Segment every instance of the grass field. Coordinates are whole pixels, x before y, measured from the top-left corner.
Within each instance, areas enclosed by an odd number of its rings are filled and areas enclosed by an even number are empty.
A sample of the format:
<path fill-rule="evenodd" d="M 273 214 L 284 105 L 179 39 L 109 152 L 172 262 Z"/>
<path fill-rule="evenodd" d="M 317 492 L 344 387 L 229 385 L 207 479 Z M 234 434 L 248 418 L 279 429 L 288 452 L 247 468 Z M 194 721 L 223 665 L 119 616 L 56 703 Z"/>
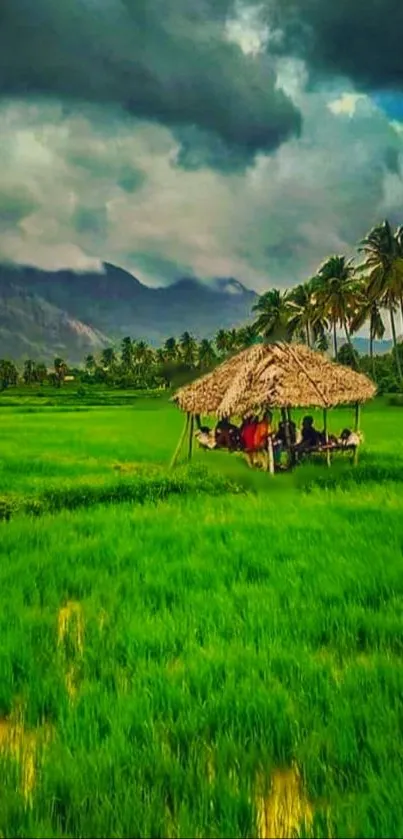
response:
<path fill-rule="evenodd" d="M 184 419 L 165 399 L 137 399 L 120 406 L 81 406 L 60 396 L 60 404 L 38 406 L 38 400 L 3 400 L 0 412 L 0 650 L 0 836 L 43 837 L 267 837 L 271 836 L 386 837 L 403 835 L 403 755 L 399 742 L 403 725 L 403 499 L 403 411 L 376 401 L 363 412 L 365 446 L 356 470 L 348 462 L 306 466 L 290 475 L 272 477 L 249 471 L 239 456 L 197 452 L 192 469 L 166 470 Z M 340 410 L 331 417 L 330 431 L 350 424 L 351 414 Z"/>

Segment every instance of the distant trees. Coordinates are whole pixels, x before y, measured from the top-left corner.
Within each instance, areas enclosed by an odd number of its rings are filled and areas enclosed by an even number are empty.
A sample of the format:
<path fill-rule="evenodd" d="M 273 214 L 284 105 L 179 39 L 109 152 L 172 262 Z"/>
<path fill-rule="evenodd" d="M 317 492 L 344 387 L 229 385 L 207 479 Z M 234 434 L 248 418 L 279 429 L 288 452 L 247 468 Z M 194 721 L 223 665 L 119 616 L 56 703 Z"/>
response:
<path fill-rule="evenodd" d="M 18 372 L 16 367 L 13 362 L 5 359 L 0 359 L 0 390 L 4 390 L 10 386 L 16 385 L 18 380 Z"/>
<path fill-rule="evenodd" d="M 68 368 L 66 362 L 61 358 L 57 356 L 54 360 L 54 370 L 56 385 L 60 388 L 63 383 L 68 372 Z"/>
<path fill-rule="evenodd" d="M 169 336 L 159 348 L 152 347 L 144 341 L 127 336 L 122 339 L 119 347 L 105 347 L 99 356 L 88 354 L 76 376 L 84 383 L 95 383 L 121 388 L 153 388 L 163 386 L 177 386 L 211 370 L 216 364 L 257 342 L 288 341 L 302 341 L 309 347 L 325 351 L 330 347 L 334 358 L 342 363 L 362 370 L 375 379 L 380 390 L 393 392 L 403 387 L 403 345 L 399 337 L 399 321 L 403 322 L 403 226 L 393 230 L 387 220 L 372 229 L 361 241 L 358 249 L 363 258 L 360 265 L 342 255 L 332 255 L 322 263 L 312 277 L 288 290 L 270 289 L 259 297 L 253 308 L 254 320 L 237 329 L 219 329 L 214 339 L 210 337 L 200 340 L 186 330 L 179 336 Z M 68 371 L 64 359 L 55 358 L 52 372 L 47 372 L 45 365 L 28 359 L 23 363 L 22 380 L 27 385 L 48 382 L 58 387 L 64 382 Z M 394 351 L 381 357 L 374 354 L 374 342 L 384 337 L 386 319 L 390 324 Z M 0 364 L 0 387 L 4 389 L 18 381 L 18 373 L 13 363 L 3 360 Z M 365 326 L 369 326 L 368 355 L 359 357 L 354 348 L 353 336 Z"/>
<path fill-rule="evenodd" d="M 327 349 L 330 337 L 335 360 L 343 358 L 345 362 L 372 375 L 380 387 L 392 386 L 403 387 L 403 352 L 401 339 L 399 340 L 397 323 L 400 315 L 403 329 L 403 225 L 394 231 L 387 220 L 372 229 L 359 244 L 358 251 L 365 257 L 360 265 L 342 255 L 334 255 L 325 260 L 311 279 L 285 292 L 274 288 L 261 295 L 253 310 L 256 315 L 253 327 L 264 341 L 284 340 L 305 342 L 308 346 L 323 350 Z M 384 338 L 385 330 L 384 317 L 386 312 L 389 318 L 394 350 L 387 361 L 374 358 L 374 341 Z M 352 336 L 366 324 L 369 330 L 369 357 L 368 362 L 358 358 L 353 346 Z M 348 351 L 340 347 L 340 330 L 344 336 Z M 388 365 L 394 365 L 394 371 L 385 372 Z"/>
<path fill-rule="evenodd" d="M 36 378 L 35 374 L 36 370 L 35 371 L 36 366 L 34 361 L 29 359 L 24 362 L 23 379 L 25 384 L 29 385 L 35 382 Z"/>
<path fill-rule="evenodd" d="M 265 341 L 275 341 L 284 340 L 288 337 L 289 327 L 289 309 L 287 292 L 276 289 L 272 289 L 262 295 L 253 307 L 253 312 L 256 312 L 257 316 L 254 326 L 256 333 L 261 335 Z"/>

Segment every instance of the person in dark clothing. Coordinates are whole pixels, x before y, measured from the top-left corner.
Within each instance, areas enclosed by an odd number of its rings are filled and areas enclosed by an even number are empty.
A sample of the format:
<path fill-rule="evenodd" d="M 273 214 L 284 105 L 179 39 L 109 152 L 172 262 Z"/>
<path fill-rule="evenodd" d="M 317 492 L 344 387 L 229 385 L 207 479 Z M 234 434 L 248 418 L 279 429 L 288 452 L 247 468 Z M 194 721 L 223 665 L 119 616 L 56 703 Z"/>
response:
<path fill-rule="evenodd" d="M 314 427 L 314 421 L 312 416 L 307 416 L 303 419 L 301 431 L 302 437 L 302 441 L 301 441 L 305 448 L 312 448 L 320 444 L 321 440 L 321 434 Z"/>
<path fill-rule="evenodd" d="M 305 416 L 303 419 L 301 429 L 301 441 L 295 446 L 294 450 L 297 461 L 301 455 L 305 452 L 315 448 L 323 442 L 321 433 L 314 428 L 314 421 L 312 416 Z"/>
<path fill-rule="evenodd" d="M 279 441 L 285 447 L 287 444 L 287 432 L 286 430 L 287 422 L 282 419 L 279 423 L 277 432 L 274 438 Z M 296 425 L 291 419 L 288 423 L 289 439 L 291 445 L 295 445 L 297 437 L 297 432 Z"/>
<path fill-rule="evenodd" d="M 240 446 L 240 432 L 236 425 L 232 424 L 229 419 L 225 417 L 218 422 L 215 431 L 216 448 L 225 448 L 231 451 L 236 451 Z"/>

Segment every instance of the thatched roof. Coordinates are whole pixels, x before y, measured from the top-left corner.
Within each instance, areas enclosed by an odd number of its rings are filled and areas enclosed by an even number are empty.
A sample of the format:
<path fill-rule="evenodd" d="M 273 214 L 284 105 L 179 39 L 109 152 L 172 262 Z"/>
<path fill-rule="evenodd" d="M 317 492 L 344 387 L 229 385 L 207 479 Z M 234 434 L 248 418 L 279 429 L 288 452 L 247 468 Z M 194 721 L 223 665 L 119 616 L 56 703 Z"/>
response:
<path fill-rule="evenodd" d="M 256 345 L 238 354 L 222 364 L 211 373 L 180 389 L 174 399 L 182 410 L 196 414 L 215 414 L 219 416 L 244 415 L 249 411 L 265 406 L 274 407 L 302 407 L 313 406 L 325 408 L 341 404 L 367 401 L 375 395 L 377 389 L 368 378 L 330 360 L 323 354 L 310 350 L 305 345 L 284 344 Z"/>

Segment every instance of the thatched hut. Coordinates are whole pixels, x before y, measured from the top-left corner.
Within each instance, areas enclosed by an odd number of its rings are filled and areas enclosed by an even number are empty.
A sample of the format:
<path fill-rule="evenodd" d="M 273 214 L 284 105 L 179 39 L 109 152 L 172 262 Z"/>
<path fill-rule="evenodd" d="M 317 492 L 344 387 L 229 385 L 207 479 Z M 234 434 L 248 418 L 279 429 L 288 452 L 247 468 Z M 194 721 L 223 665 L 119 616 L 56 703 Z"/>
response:
<path fill-rule="evenodd" d="M 325 356 L 302 345 L 276 343 L 267 345 L 256 345 L 240 353 L 221 364 L 211 373 L 180 389 L 174 397 L 174 402 L 191 417 L 198 415 L 214 415 L 218 417 L 243 416 L 250 412 L 265 408 L 282 408 L 284 420 L 290 421 L 290 409 L 309 406 L 323 408 L 325 429 L 327 429 L 327 410 L 334 406 L 352 404 L 356 405 L 356 429 L 358 425 L 359 405 L 374 397 L 377 389 L 367 377 L 339 364 L 334 363 Z M 194 424 L 191 420 L 191 434 Z"/>
<path fill-rule="evenodd" d="M 211 372 L 199 378 L 192 383 L 179 389 L 174 396 L 173 400 L 181 410 L 193 415 L 218 415 L 220 405 L 230 385 L 242 372 L 246 368 L 255 366 L 263 359 L 265 347 L 261 344 L 256 345 L 233 356 L 218 366 Z"/>

